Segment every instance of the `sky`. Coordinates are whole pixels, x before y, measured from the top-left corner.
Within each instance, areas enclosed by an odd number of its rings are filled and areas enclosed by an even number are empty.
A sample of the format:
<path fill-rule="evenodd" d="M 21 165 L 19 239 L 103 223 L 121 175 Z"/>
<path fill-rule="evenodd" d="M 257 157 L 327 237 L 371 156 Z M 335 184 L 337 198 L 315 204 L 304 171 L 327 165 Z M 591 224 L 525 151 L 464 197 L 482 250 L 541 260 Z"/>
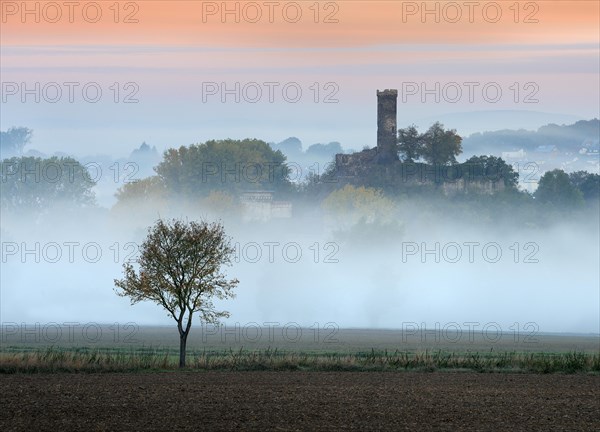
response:
<path fill-rule="evenodd" d="M 2 109 L 0 129 L 23 125 L 35 130 L 31 148 L 50 153 L 60 151 L 82 156 L 101 153 L 126 156 L 144 141 L 162 150 L 212 139 L 253 137 L 275 142 L 297 135 L 306 146 L 318 142 L 340 141 L 347 150 L 375 145 L 376 117 L 376 89 L 398 88 L 398 127 L 414 123 L 426 129 L 436 118 L 465 135 L 485 129 L 523 128 L 534 129 L 548 122 L 566 123 L 599 117 L 599 6 L 597 1 L 479 2 L 400 2 L 388 1 L 292 2 L 204 2 L 198 1 L 76 2 L 71 6 L 62 2 L 25 2 L 1 1 Z M 469 116 L 476 111 L 489 112 L 488 120 L 475 125 Z"/>

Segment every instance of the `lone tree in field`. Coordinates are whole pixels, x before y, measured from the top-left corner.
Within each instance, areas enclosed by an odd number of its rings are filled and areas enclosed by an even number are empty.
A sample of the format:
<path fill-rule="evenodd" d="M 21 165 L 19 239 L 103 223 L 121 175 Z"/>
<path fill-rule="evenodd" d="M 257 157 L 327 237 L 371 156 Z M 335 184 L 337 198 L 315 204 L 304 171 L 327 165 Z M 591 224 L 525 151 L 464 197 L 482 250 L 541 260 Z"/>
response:
<path fill-rule="evenodd" d="M 202 321 L 213 324 L 218 323 L 220 317 L 228 317 L 229 313 L 225 311 L 216 311 L 211 298 L 225 299 L 234 297 L 233 290 L 238 283 L 237 279 L 227 280 L 221 269 L 221 265 L 231 265 L 231 256 L 234 251 L 221 223 L 192 222 L 186 223 L 178 219 L 167 222 L 159 220 L 148 230 L 148 234 L 140 249 L 140 256 L 137 260 L 139 271 L 135 270 L 131 263 L 124 263 L 124 279 L 114 281 L 119 297 L 130 297 L 131 305 L 148 299 L 164 307 L 177 323 L 180 339 L 180 352 L 179 367 L 185 367 L 187 338 L 191 329 L 193 313 L 198 312 Z"/>

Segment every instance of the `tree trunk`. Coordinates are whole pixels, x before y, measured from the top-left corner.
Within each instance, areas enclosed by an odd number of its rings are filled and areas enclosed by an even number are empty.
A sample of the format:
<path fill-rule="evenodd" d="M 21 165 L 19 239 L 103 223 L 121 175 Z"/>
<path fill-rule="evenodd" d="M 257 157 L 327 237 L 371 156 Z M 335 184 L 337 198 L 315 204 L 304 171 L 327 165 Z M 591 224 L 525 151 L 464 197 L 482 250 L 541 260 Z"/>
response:
<path fill-rule="evenodd" d="M 187 334 L 181 334 L 180 337 L 180 348 L 179 365 L 180 369 L 185 367 L 186 359 L 186 352 Z"/>

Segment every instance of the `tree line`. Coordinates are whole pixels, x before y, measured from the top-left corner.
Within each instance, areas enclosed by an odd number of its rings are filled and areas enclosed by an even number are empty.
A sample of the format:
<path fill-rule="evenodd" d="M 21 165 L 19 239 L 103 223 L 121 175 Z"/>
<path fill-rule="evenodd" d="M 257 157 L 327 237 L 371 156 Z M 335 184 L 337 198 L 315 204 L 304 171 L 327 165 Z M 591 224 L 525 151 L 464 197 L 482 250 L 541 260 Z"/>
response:
<path fill-rule="evenodd" d="M 284 154 L 264 141 L 255 139 L 236 140 L 228 139 L 208 141 L 165 151 L 161 161 L 154 169 L 155 175 L 121 186 L 116 194 L 118 205 L 165 202 L 171 199 L 200 201 L 213 207 L 232 208 L 240 193 L 250 190 L 269 190 L 286 199 L 322 200 L 334 190 L 344 186 L 343 182 L 337 182 L 334 163 L 325 173 L 311 175 L 302 184 L 291 181 L 292 173 Z M 457 163 L 456 158 L 461 152 L 461 139 L 454 130 L 447 130 L 438 122 L 421 134 L 414 125 L 399 130 L 397 150 L 402 164 L 422 164 L 460 169 L 468 173 L 471 178 L 483 177 L 503 180 L 507 189 L 523 194 L 527 199 L 561 208 L 573 208 L 598 199 L 600 192 L 600 175 L 581 171 L 568 174 L 561 170 L 552 170 L 543 175 L 533 196 L 517 190 L 519 176 L 512 167 L 499 157 L 482 155 L 472 157 L 462 164 Z M 67 157 L 42 158 L 27 156 L 15 156 L 3 159 L 0 177 L 2 210 L 44 209 L 58 202 L 76 207 L 95 206 L 94 189 L 95 183 L 85 167 L 75 159 Z M 12 128 L 2 134 L 2 148 L 22 151 L 23 144 L 32 137 L 32 131 L 26 128 Z M 355 186 L 365 186 L 384 190 L 387 194 L 411 193 L 398 184 L 387 185 L 372 169 L 364 178 L 355 179 Z M 417 188 L 414 193 L 427 195 L 427 190 Z"/>

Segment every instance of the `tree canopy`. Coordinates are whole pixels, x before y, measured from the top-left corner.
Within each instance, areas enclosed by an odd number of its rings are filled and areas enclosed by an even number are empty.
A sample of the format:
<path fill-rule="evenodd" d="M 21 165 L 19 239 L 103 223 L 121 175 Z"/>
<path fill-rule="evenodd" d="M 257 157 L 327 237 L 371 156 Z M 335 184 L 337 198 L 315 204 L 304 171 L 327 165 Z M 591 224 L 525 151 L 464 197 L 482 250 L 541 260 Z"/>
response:
<path fill-rule="evenodd" d="M 436 122 L 422 135 L 423 147 L 421 151 L 421 155 L 425 161 L 433 165 L 445 165 L 451 163 L 456 163 L 456 156 L 462 152 L 461 142 L 462 138 L 458 135 L 454 129 L 449 130 L 445 130 L 441 123 Z"/>
<path fill-rule="evenodd" d="M 393 217 L 395 206 L 394 202 L 388 198 L 379 190 L 373 188 L 363 187 L 356 187 L 352 185 L 346 185 L 342 188 L 331 192 L 324 200 L 321 205 L 327 217 L 337 226 L 342 228 L 352 226 L 362 219 L 367 223 L 390 221 Z"/>
<path fill-rule="evenodd" d="M 227 311 L 217 311 L 213 303 L 213 298 L 225 299 L 234 297 L 233 289 L 239 284 L 237 279 L 228 280 L 221 270 L 222 265 L 231 265 L 231 258 L 234 251 L 222 225 L 218 223 L 197 222 L 193 221 L 187 223 L 180 220 L 165 221 L 161 219 L 148 229 L 147 237 L 140 247 L 140 255 L 137 260 L 138 270 L 129 262 L 123 264 L 124 278 L 114 280 L 118 296 L 130 298 L 132 304 L 147 300 L 152 301 L 163 307 L 176 322 L 180 336 L 180 368 L 185 366 L 186 343 L 191 327 L 194 314 L 198 314 L 200 319 L 207 323 L 217 323 L 220 318 L 230 316 Z"/>
<path fill-rule="evenodd" d="M 585 201 L 589 201 L 596 200 L 600 199 L 600 175 L 598 174 L 589 173 L 585 171 L 577 171 L 569 174 L 570 183 L 580 191 Z"/>
<path fill-rule="evenodd" d="M 0 131 L 0 152 L 3 158 L 18 156 L 22 153 L 24 146 L 29 143 L 34 132 L 30 129 L 25 127 L 12 127 L 5 131 Z"/>
<path fill-rule="evenodd" d="M 534 196 L 540 203 L 548 204 L 568 210 L 583 204 L 583 195 L 581 191 L 571 183 L 569 176 L 562 170 L 556 169 L 551 171 L 546 172 L 540 179 L 537 190 L 535 191 Z"/>
<path fill-rule="evenodd" d="M 422 137 L 419 133 L 415 125 L 412 125 L 406 128 L 398 130 L 398 151 L 404 157 L 404 161 L 410 163 L 419 159 L 421 155 L 423 146 Z"/>
<path fill-rule="evenodd" d="M 289 179 L 289 168 L 285 165 L 286 157 L 279 151 L 275 151 L 264 141 L 254 139 L 234 140 L 213 140 L 187 147 L 183 146 L 178 149 L 169 149 L 164 153 L 163 160 L 156 168 L 156 172 L 163 180 L 167 188 L 170 192 L 192 196 L 206 196 L 213 190 L 235 193 L 255 189 L 265 189 L 277 191 L 288 191 L 291 186 Z"/>
<path fill-rule="evenodd" d="M 444 165 L 456 163 L 456 158 L 462 151 L 462 138 L 458 135 L 454 129 L 446 130 L 441 123 L 435 122 L 424 134 L 419 134 L 416 127 L 412 125 L 406 128 L 398 130 L 398 150 L 404 161 L 409 163 L 421 158 L 431 165 Z"/>
<path fill-rule="evenodd" d="M 518 183 L 519 175 L 512 166 L 506 163 L 502 158 L 490 155 L 488 156 L 483 155 L 481 156 L 474 156 L 470 158 L 462 164 L 463 170 L 463 174 L 468 180 L 485 179 L 491 181 L 503 181 L 505 186 L 509 188 L 516 188 Z"/>
<path fill-rule="evenodd" d="M 54 205 L 59 206 L 86 207 L 95 205 L 95 195 L 92 189 L 96 183 L 84 165 L 70 157 L 53 157 L 45 159 L 36 157 L 15 157 L 1 161 L 0 198 L 3 210 L 26 210 L 41 211 Z"/>

